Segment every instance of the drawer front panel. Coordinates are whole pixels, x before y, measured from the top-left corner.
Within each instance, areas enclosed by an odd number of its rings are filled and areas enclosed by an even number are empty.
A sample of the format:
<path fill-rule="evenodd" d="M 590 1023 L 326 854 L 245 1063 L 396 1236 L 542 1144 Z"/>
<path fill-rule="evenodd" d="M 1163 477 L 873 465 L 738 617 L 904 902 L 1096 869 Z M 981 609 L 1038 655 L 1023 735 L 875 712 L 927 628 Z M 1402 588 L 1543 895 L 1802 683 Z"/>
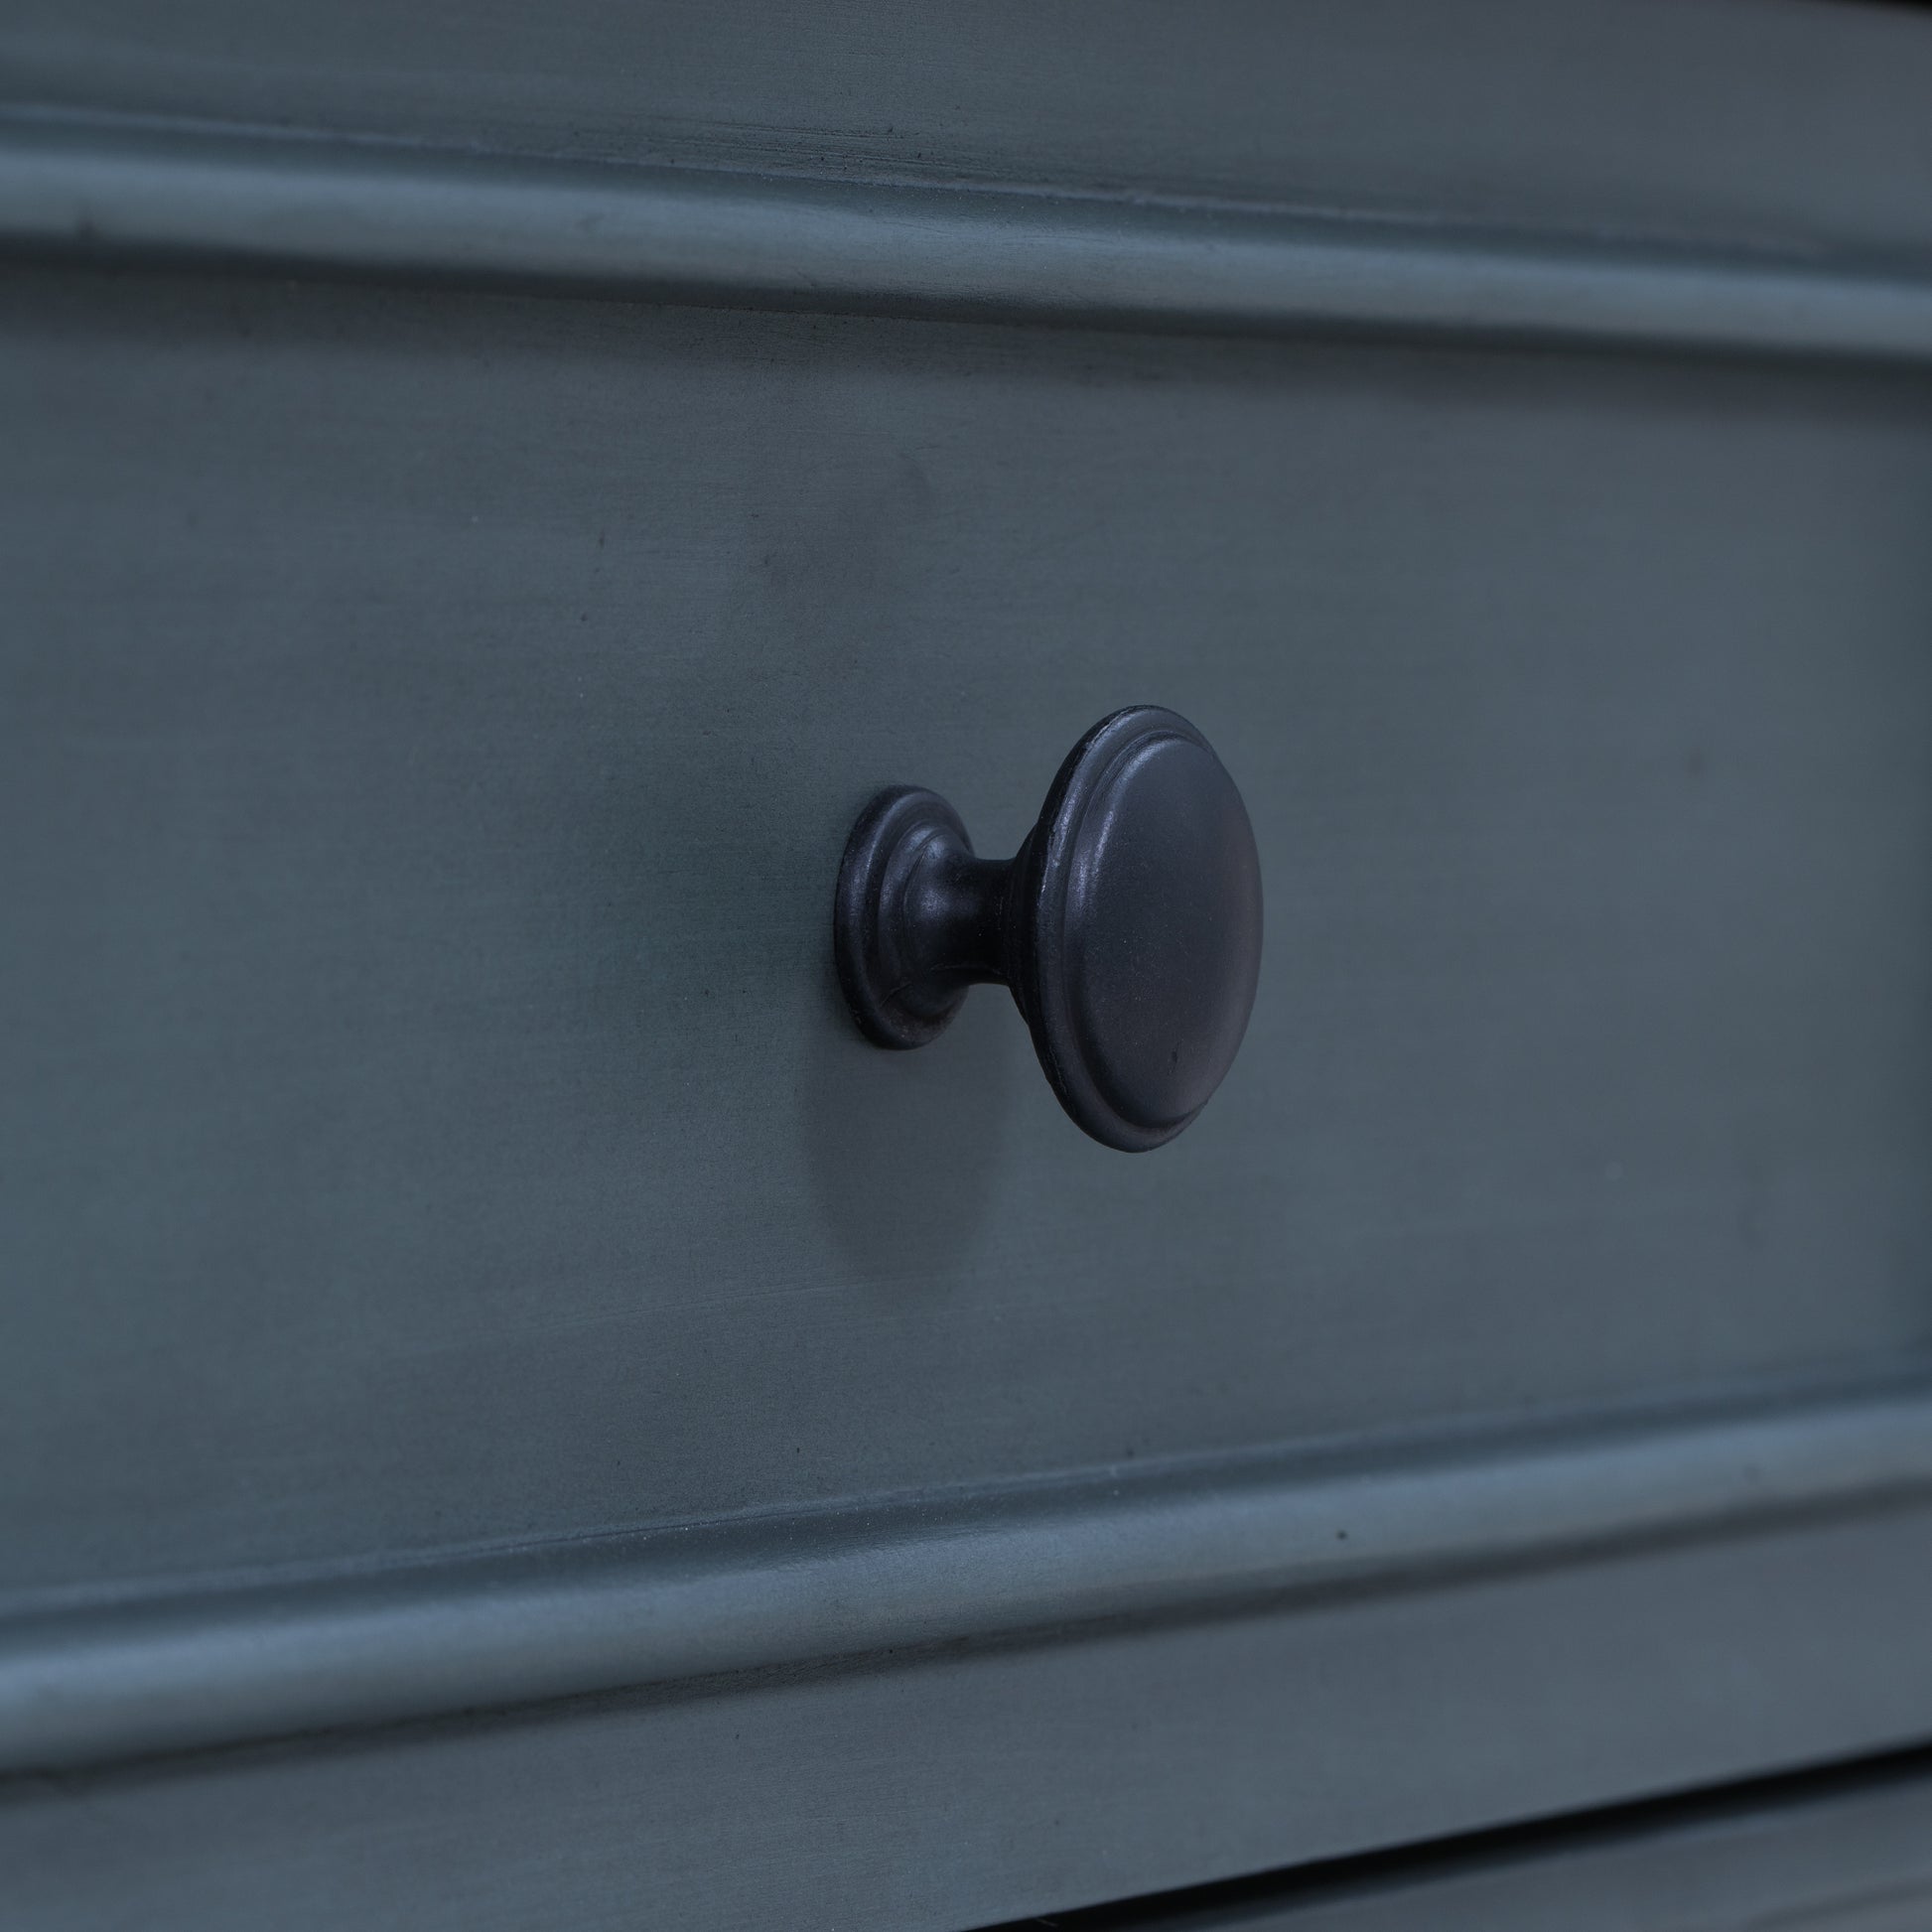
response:
<path fill-rule="evenodd" d="M 1926 406 L 1905 382 L 1371 347 L 1253 345 L 53 275 L 9 292 L 6 750 L 7 1005 L 21 1050 L 6 1096 L 9 1275 L 34 1286 L 5 1359 L 11 1571 L 25 1584 L 581 1530 L 1906 1361 L 1927 1320 L 1932 662 L 1919 509 L 1932 485 Z M 829 980 L 829 890 L 850 815 L 880 782 L 909 776 L 951 796 L 988 852 L 1014 848 L 1065 743 L 1115 703 L 1154 699 L 1204 725 L 1249 798 L 1266 871 L 1262 995 L 1235 1073 L 1189 1135 L 1147 1159 L 1089 1146 L 1057 1113 L 1004 995 L 984 991 L 933 1047 L 888 1056 L 858 1039 Z"/>

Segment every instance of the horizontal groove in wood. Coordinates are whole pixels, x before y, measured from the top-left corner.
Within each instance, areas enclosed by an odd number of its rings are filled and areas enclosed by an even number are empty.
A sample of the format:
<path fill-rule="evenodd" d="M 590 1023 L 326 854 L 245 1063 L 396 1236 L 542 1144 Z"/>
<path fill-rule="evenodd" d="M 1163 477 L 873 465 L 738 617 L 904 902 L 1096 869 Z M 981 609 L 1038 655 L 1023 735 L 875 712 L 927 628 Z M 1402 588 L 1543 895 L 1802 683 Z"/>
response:
<path fill-rule="evenodd" d="M 1920 1749 L 1745 1780 L 1713 1790 L 1669 1794 L 1587 1814 L 1551 1817 L 1054 1915 L 1057 1932 L 1627 1932 L 1635 1924 L 1675 1932 L 1880 1932 L 1880 1927 L 1932 1923 L 1932 1752 Z M 1017 1932 L 1041 1924 L 1035 1918 L 984 1931 Z M 1656 1917 L 1659 1900 L 1671 1901 L 1665 1919 Z"/>
<path fill-rule="evenodd" d="M 0 1770 L 47 1769 L 954 1643 L 1068 1630 L 1127 1618 L 1181 1617 L 1443 1587 L 1474 1575 L 1612 1557 L 1675 1539 L 1744 1534 L 1932 1501 L 1932 1393 L 1916 1387 L 1877 1394 L 1524 1434 L 1464 1434 L 1363 1451 L 1270 1451 L 784 1515 L 774 1515 L 146 1593 L 47 1597 L 0 1620 Z"/>
<path fill-rule="evenodd" d="M 1206 206 L 1162 205 L 994 190 L 853 183 L 495 157 L 336 140 L 140 129 L 15 113 L 0 116 L 0 248 L 18 253 L 247 268 L 284 274 L 469 284 L 754 308 L 967 318 L 1159 331 L 1259 334 L 1358 333 L 1898 363 L 1932 360 L 1932 277 L 1808 260 L 1651 251 L 1585 238 L 1557 239 Z"/>

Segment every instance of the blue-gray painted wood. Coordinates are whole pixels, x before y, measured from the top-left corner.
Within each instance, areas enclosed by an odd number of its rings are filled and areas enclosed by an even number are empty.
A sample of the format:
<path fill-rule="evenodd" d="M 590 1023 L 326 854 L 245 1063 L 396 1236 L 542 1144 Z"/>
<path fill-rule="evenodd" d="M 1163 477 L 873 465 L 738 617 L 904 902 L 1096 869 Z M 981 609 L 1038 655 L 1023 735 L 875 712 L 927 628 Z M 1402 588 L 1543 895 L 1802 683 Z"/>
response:
<path fill-rule="evenodd" d="M 537 9 L 520 0 L 178 0 L 160 12 L 147 0 L 11 0 L 0 23 L 0 98 L 49 110 L 340 132 L 483 151 L 853 178 L 961 181 L 1478 221 L 1717 244 L 1868 249 L 1922 255 L 1932 246 L 1932 31 L 1915 9 L 1771 0 L 1075 0 L 1051 7 L 956 7 L 943 0 L 849 0 L 802 14 L 761 0 L 558 0 Z"/>
<path fill-rule="evenodd" d="M 789 318 L 134 277 L 15 273 L 5 299 L 8 817 L 6 953 L 9 1347 L 0 1359 L 13 1611 L 78 1588 L 417 1554 L 1294 1442 L 1916 1361 L 1923 1344 L 1932 1108 L 1932 664 L 1918 505 L 1932 493 L 1932 411 L 1906 381 Z M 899 1927 L 1015 1913 L 1895 1742 L 1932 1730 L 1914 1640 L 1932 1550 L 1899 1515 L 1311 1611 L 777 1685 L 439 1734 L 433 1760 L 366 1747 L 15 1792 L 37 1872 L 72 1870 L 83 1817 L 115 1850 L 88 1880 L 215 1923 L 320 1866 L 332 1906 L 417 1909 L 399 1865 L 472 1859 L 501 1920 L 594 1907 L 651 1878 L 685 1924 L 745 1922 L 758 1898 Z M 916 773 L 1010 845 L 1068 734 L 1127 687 L 1207 720 L 1256 816 L 1274 928 L 1254 1031 L 1209 1119 L 1159 1157 L 1124 1162 L 1068 1128 L 993 1003 L 909 1058 L 860 1043 L 829 987 L 827 901 L 845 825 L 878 782 Z M 914 1197 L 865 1179 L 898 1149 L 951 1176 Z M 254 1860 L 224 1871 L 212 1826 L 247 1790 Z M 384 1818 L 395 1855 L 342 1870 Z M 879 1845 L 919 1847 L 882 1891 Z"/>
<path fill-rule="evenodd" d="M 1917 507 L 1932 491 L 1932 400 L 1915 386 L 1580 361 L 1177 342 L 188 281 L 14 274 L 6 295 L 4 808 L 0 1004 L 14 1027 L 0 1128 L 17 1208 L 0 1231 L 19 1298 L 0 1376 L 6 1579 L 19 1588 L 576 1533 L 1668 1392 L 1719 1380 L 1906 1368 L 1925 1337 L 1932 1144 L 1932 585 Z M 990 1000 L 918 1055 L 883 1055 L 857 1037 L 831 984 L 828 904 L 847 826 L 878 785 L 909 773 L 946 792 L 990 851 L 1014 847 L 1072 734 L 1138 692 L 1199 721 L 1244 790 L 1259 836 L 1271 932 L 1253 1025 L 1211 1115 L 1158 1158 L 1124 1163 L 1071 1130 L 1034 1069 L 1024 1027 Z"/>
<path fill-rule="evenodd" d="M 729 1696 L 646 1694 L 550 1710 L 7 1784 L 0 1788 L 0 1871 L 16 1922 L 36 1932 L 112 1925 L 336 1932 L 343 1923 L 492 1931 L 661 1923 L 742 1932 L 782 1922 L 858 1932 L 938 1932 L 1803 1763 L 1827 1734 L 1849 1753 L 1924 1738 L 1932 1689 L 1923 1605 L 1932 1583 L 1932 1515 L 1922 1511 L 1777 1537 L 1691 1539 L 1619 1564 L 1572 1564 L 1429 1594 L 1340 1599 L 1298 1615 L 1129 1629 L 1077 1642 L 917 1654 L 861 1673 L 771 1673 Z"/>
<path fill-rule="evenodd" d="M 1893 264 L 1786 253 L 1692 255 L 1575 235 L 1547 237 L 1199 205 L 1178 207 L 1125 201 L 493 158 L 339 142 L 275 140 L 19 118 L 0 124 L 0 248 L 113 262 L 129 258 L 279 273 L 542 289 L 726 306 L 999 320 L 1189 333 L 1361 334 L 1923 364 L 1932 358 L 1932 271 L 1924 258 Z"/>
<path fill-rule="evenodd" d="M 1932 1783 L 1922 1758 L 1744 1788 L 1732 1795 L 1506 1834 L 1234 1886 L 1214 1895 L 1183 1894 L 1103 1918 L 1055 1918 L 1063 1932 L 1919 1932 L 1932 1918 Z"/>
<path fill-rule="evenodd" d="M 1311 1451 L 1119 1470 L 1075 1480 L 599 1538 L 162 1593 L 69 1594 L 0 1621 L 0 1771 L 60 1767 L 740 1673 L 752 1673 L 1123 1621 L 1292 1611 L 1312 1600 L 1445 1590 L 1487 1573 L 1612 1560 L 1672 1539 L 1787 1532 L 1792 1524 L 1922 1507 L 1932 1495 L 1932 1400 L 1917 1392 L 1749 1412 L 1473 1439 L 1421 1440 L 1373 1455 Z"/>
<path fill-rule="evenodd" d="M 985 27 L 857 8 L 788 36 L 754 9 L 429 8 L 35 10 L 3 23 L 14 241 L 95 264 L 10 267 L 0 290 L 0 1022 L 1 1595 L 22 1687 L 74 1693 L 20 1761 L 128 1760 L 6 1783 L 0 1861 L 22 1922 L 236 1923 L 959 1925 L 1661 1791 L 1932 1735 L 1931 1541 L 1915 1436 L 1858 1435 L 1926 1356 L 1932 1253 L 1931 404 L 1920 355 L 1930 30 L 1905 11 L 1693 7 L 1488 16 L 1207 10 L 1183 37 L 1137 9 Z M 1272 933 L 1254 1029 L 1211 1114 L 1163 1155 L 1131 1164 L 1079 1140 L 1035 1080 L 1019 1026 L 989 1002 L 909 1060 L 859 1043 L 829 984 L 827 904 L 844 828 L 877 785 L 916 776 L 1007 850 L 1073 732 L 1132 701 L 1173 704 L 1214 739 L 1254 812 Z M 1379 1481 L 1381 1571 L 1310 1544 L 1337 1492 L 1282 1479 L 1314 1445 Z M 1670 1430 L 1727 1390 L 1766 1403 L 1825 1381 L 1842 1405 L 1703 1461 Z M 1627 1493 L 1577 1430 L 1603 1406 L 1653 1413 L 1637 1460 L 1683 1466 Z M 641 1554 L 688 1541 L 698 1615 Z M 222 1741 L 350 1718 L 395 1725 L 257 1746 Z M 1478 1423 L 1495 1453 L 1451 1473 L 1427 1458 Z M 1832 361 L 1719 364 L 1706 349 L 1825 349 Z M 1432 339 L 1319 344 L 1344 324 Z"/>

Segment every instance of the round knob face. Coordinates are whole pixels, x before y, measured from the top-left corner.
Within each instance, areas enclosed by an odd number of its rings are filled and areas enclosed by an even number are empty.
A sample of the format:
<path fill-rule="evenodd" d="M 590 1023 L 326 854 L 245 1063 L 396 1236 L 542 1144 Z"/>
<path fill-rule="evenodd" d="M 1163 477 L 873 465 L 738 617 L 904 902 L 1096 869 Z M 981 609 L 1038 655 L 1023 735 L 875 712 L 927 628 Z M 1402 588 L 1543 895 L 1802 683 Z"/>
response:
<path fill-rule="evenodd" d="M 1055 780 L 1022 861 L 1022 942 L 1014 951 L 1015 984 L 1044 1069 L 1068 1112 L 1087 1133 L 1115 1148 L 1144 1151 L 1173 1138 L 1192 1120 L 1231 1066 L 1250 1016 L 1258 980 L 1262 933 L 1260 869 L 1252 828 L 1238 790 L 1203 737 L 1172 711 L 1136 707 L 1096 725 L 1069 757 Z"/>

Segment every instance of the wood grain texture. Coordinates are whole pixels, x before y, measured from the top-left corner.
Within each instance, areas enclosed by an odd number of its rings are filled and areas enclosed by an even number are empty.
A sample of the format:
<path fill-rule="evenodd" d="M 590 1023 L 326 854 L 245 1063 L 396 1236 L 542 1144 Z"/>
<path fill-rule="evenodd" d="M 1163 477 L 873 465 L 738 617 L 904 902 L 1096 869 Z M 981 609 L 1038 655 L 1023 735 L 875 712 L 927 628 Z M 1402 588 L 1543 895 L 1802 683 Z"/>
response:
<path fill-rule="evenodd" d="M 542 1715 L 418 1727 L 0 1786 L 0 1861 L 12 1923 L 36 1932 L 164 1925 L 332 1932 L 344 1924 L 496 1932 L 666 1924 L 741 1932 L 780 1924 L 854 1932 L 939 1932 L 1706 1783 L 1834 1754 L 1882 1749 L 1926 1736 L 1932 1692 L 1922 1606 L 1932 1583 L 1932 1515 L 1923 1513 L 1782 1537 L 1706 1541 L 1441 1592 L 1172 1629 L 1137 1627 L 1085 1642 L 919 1654 L 862 1673 L 774 1674 L 734 1694 L 597 1700 Z"/>
<path fill-rule="evenodd" d="M 22 1288 L 1 1365 L 8 1579 L 21 1587 L 585 1531 L 1842 1369 L 1901 1367 L 1924 1340 L 1932 1114 L 1932 691 L 1926 401 L 1915 387 L 1388 351 L 1308 349 L 22 274 L 6 290 L 4 814 L 4 926 L 6 1271 Z M 1128 1161 L 1082 1142 L 1036 1076 L 1018 1018 L 985 993 L 935 1047 L 893 1057 L 859 1041 L 829 985 L 828 894 L 851 813 L 895 777 L 942 789 L 988 851 L 1011 850 L 1080 725 L 1137 697 L 1168 702 L 1206 728 L 1250 801 L 1265 866 L 1270 939 L 1249 1042 L 1203 1120 L 1161 1157 Z"/>
<path fill-rule="evenodd" d="M 519 1621 L 547 1560 L 744 1533 L 758 1646 L 702 1615 L 682 1673 L 636 1668 L 661 1576 L 601 1625 L 600 1671 L 535 1684 L 491 1653 L 436 1707 L 328 1695 L 279 1709 L 300 1742 L 191 1722 L 108 1747 L 196 1753 L 6 1781 L 0 1799 L 6 1913 L 22 1925 L 832 1925 L 931 1932 L 1923 1740 L 1932 1731 L 1931 1534 L 1910 1449 L 1863 1491 L 1787 1420 L 1688 1516 L 1590 1540 L 1557 1495 L 1523 1547 L 1400 1590 L 1296 1550 L 1296 1500 L 1220 1558 L 1274 1567 L 1260 1595 L 1109 1598 L 1121 1517 L 1050 1509 L 1140 1466 L 1208 1472 L 1201 1523 L 1241 1511 L 1230 1469 L 1310 1448 L 1381 1468 L 1397 1448 L 1811 1385 L 1869 1386 L 1924 1366 L 1932 1307 L 1932 393 L 1905 374 L 779 314 L 14 266 L 0 287 L 0 1613 L 85 1642 L 159 1601 L 260 1605 L 296 1574 L 396 1585 L 483 1546 L 502 1594 L 435 1598 L 554 1658 L 559 1625 Z M 335 169 L 362 136 L 378 186 L 408 149 L 429 199 L 394 253 L 480 246 L 434 144 L 500 183 L 642 180 L 868 222 L 992 204 L 1006 264 L 1123 222 L 1404 218 L 1404 236 L 1547 229 L 1698 279 L 1715 255 L 1776 278 L 1858 258 L 1906 293 L 1928 249 L 1927 25 L 1905 11 L 1692 7 L 1471 15 L 1400 6 L 974 17 L 850 5 L 789 36 L 760 8 L 494 7 L 35 7 L 0 25 L 11 112 L 48 150 L 105 114 L 139 147 L 202 120 Z M 920 1055 L 874 1053 L 838 1011 L 826 951 L 831 877 L 853 811 L 892 778 L 944 791 L 987 851 L 1011 851 L 1065 744 L 1105 710 L 1169 703 L 1205 728 L 1248 796 L 1265 863 L 1270 947 L 1247 1048 L 1202 1121 L 1161 1157 L 1123 1161 L 1066 1126 L 996 996 Z M 1023 1493 L 1047 1503 L 1025 1575 L 946 1502 Z M 296 1617 L 217 1627 L 199 1653 L 246 1675 Z M 681 297 L 622 233 L 562 238 Z M 1475 1500 L 1403 1516 L 1424 1541 Z"/>
<path fill-rule="evenodd" d="M 1917 391 L 1360 352 L 1267 351 L 432 299 L 19 278 L 9 286 L 7 785 L 9 925 L 11 1274 L 44 1284 L 5 1362 L 18 1582 L 565 1530 L 1034 1470 L 1896 1355 L 1924 1333 L 1932 687 L 1915 505 L 1932 477 Z M 1251 1040 L 1213 1111 L 1160 1162 L 1110 1160 L 1068 1134 L 995 997 L 925 1054 L 884 1057 L 852 1036 L 825 980 L 826 898 L 849 812 L 886 778 L 939 785 L 990 850 L 1013 844 L 1072 729 L 1139 693 L 1202 721 L 1250 798 L 1268 871 L 1270 949 Z M 900 1193 L 891 1152 L 940 1179 Z"/>
<path fill-rule="evenodd" d="M 1136 195 L 1157 194 L 1719 242 L 1925 252 L 1932 243 L 1931 27 L 1915 9 L 1725 0 L 1210 0 L 1178 10 L 1158 0 L 1084 0 L 1051 8 L 850 0 L 802 13 L 761 0 L 561 0 L 537 10 L 517 0 L 179 0 L 162 12 L 141 0 L 12 0 L 0 29 L 5 99 L 44 108 L 342 131 L 466 148 L 866 178 L 969 180 Z"/>
<path fill-rule="evenodd" d="M 1592 234 L 1526 237 L 1511 230 L 973 189 L 777 179 L 732 172 L 501 158 L 333 139 L 265 139 L 0 115 L 0 251 L 33 258 L 235 269 L 267 274 L 586 294 L 758 309 L 982 320 L 1190 334 L 1372 337 L 1921 365 L 1932 359 L 1932 275 L 1926 263 L 1731 249 L 1728 255 L 1633 248 Z"/>
<path fill-rule="evenodd" d="M 1482 1576 L 1629 1560 L 1658 1545 L 1717 1535 L 1730 1539 L 1919 1510 L 1932 1500 L 1932 1401 L 1922 1389 L 1802 1405 L 1414 1440 L 1354 1452 L 1314 1449 L 1193 1460 L 810 1512 L 752 1512 L 739 1519 L 450 1555 L 424 1563 L 369 1562 L 166 1591 L 69 1592 L 0 1617 L 0 1772 L 69 1767 L 706 1679 L 761 1676 L 915 1651 L 1237 1613 L 1291 1615 L 1330 1602 L 1453 1590 Z"/>

